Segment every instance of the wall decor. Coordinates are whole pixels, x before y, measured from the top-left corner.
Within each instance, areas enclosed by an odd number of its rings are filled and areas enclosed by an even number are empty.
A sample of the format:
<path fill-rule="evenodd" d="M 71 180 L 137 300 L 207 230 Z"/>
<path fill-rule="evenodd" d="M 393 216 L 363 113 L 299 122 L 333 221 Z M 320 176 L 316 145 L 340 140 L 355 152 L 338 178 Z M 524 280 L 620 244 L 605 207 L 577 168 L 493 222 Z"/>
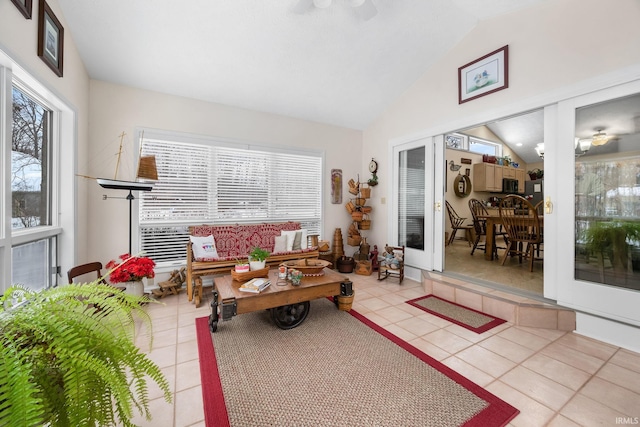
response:
<path fill-rule="evenodd" d="M 484 56 L 464 65 L 458 69 L 459 103 L 460 104 L 497 91 L 508 88 L 508 44 Z"/>
<path fill-rule="evenodd" d="M 45 0 L 39 0 L 38 42 L 38 55 L 59 77 L 63 77 L 63 58 L 64 36 L 64 30 L 61 24 Z"/>
<path fill-rule="evenodd" d="M 460 160 L 462 164 L 472 164 L 472 160 L 467 158 L 461 158 L 461 160 Z"/>
<path fill-rule="evenodd" d="M 469 177 L 470 175 L 471 170 L 470 168 L 466 168 L 465 171 L 465 175 Z"/>
<path fill-rule="evenodd" d="M 331 169 L 331 204 L 342 204 L 342 169 Z"/>
<path fill-rule="evenodd" d="M 25 17 L 27 19 L 31 19 L 32 17 L 32 1 L 34 0 L 11 0 Z"/>

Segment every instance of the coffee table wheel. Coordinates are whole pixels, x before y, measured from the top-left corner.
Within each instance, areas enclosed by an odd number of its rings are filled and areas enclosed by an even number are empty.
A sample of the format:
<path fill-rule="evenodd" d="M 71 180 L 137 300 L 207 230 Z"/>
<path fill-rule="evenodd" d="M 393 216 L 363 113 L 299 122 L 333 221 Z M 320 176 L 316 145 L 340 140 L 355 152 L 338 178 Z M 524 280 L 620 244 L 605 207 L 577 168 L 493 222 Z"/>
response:
<path fill-rule="evenodd" d="M 334 297 L 333 295 L 333 301 L 336 307 L 339 307 L 339 304 L 338 299 L 339 295 L 335 295 Z"/>
<path fill-rule="evenodd" d="M 215 332 L 217 331 L 217 327 L 218 323 L 217 317 L 215 317 L 212 315 L 210 315 L 209 318 L 209 326 L 210 332 L 214 333 Z"/>
<path fill-rule="evenodd" d="M 277 326 L 282 329 L 291 329 L 296 327 L 302 323 L 306 318 L 309 312 L 310 306 L 309 300 L 295 304 L 287 305 L 274 308 L 271 309 L 271 315 L 272 319 Z"/>

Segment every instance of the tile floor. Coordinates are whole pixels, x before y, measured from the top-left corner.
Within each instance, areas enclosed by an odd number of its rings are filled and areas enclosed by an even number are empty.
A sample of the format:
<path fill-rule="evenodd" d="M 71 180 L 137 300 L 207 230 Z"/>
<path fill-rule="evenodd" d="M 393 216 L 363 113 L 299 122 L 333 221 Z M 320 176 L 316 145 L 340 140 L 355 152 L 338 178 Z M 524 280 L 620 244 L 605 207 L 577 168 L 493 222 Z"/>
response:
<path fill-rule="evenodd" d="M 515 426 L 611 426 L 623 424 L 637 424 L 640 416 L 640 354 L 574 334 L 555 330 L 520 327 L 507 323 L 479 335 L 409 305 L 405 301 L 425 294 L 432 286 L 429 278 L 422 284 L 407 279 L 399 286 L 395 278 L 379 283 L 374 276 L 349 275 L 356 291 L 353 308 L 372 320 L 516 407 L 522 412 L 508 425 Z M 182 294 L 161 299 L 164 305 L 150 304 L 147 309 L 153 320 L 154 334 L 153 350 L 148 354 L 162 369 L 174 391 L 173 404 L 165 403 L 157 389 L 150 388 L 152 421 L 134 420 L 138 425 L 159 427 L 168 426 L 204 426 L 201 389 L 194 318 L 208 316 L 209 308 L 206 302 L 198 309 Z M 234 327 L 232 320 L 218 327 Z M 140 346 L 145 350 L 144 341 L 140 336 Z"/>

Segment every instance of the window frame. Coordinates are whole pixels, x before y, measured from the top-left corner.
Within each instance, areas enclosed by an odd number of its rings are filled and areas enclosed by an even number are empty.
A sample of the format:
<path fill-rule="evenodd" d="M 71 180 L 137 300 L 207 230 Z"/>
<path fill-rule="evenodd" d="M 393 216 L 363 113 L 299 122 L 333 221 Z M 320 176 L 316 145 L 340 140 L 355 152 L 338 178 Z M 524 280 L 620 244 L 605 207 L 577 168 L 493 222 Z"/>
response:
<path fill-rule="evenodd" d="M 218 189 L 211 190 L 217 183 L 211 183 L 207 190 L 208 203 L 203 211 L 209 212 L 208 217 L 187 218 L 172 220 L 161 219 L 154 221 L 148 221 L 148 212 L 145 212 L 145 202 L 154 198 L 154 189 L 150 192 L 140 192 L 134 215 L 136 222 L 138 249 L 153 258 L 148 249 L 152 247 L 144 235 L 150 233 L 153 228 L 160 229 L 164 226 L 167 234 L 176 233 L 166 238 L 183 249 L 189 236 L 187 230 L 189 225 L 196 225 L 204 223 L 224 224 L 293 221 L 301 222 L 303 228 L 308 228 L 318 235 L 322 233 L 324 209 L 323 195 L 325 154 L 324 150 L 318 150 L 242 141 L 211 136 L 194 135 L 180 132 L 141 128 L 136 130 L 136 151 L 145 155 L 150 154 L 145 146 L 145 141 L 163 141 L 167 143 L 197 145 L 206 150 L 210 150 L 209 158 L 214 160 L 216 150 L 228 154 L 230 150 L 241 150 L 257 156 L 264 155 L 272 160 L 277 159 L 278 155 L 291 156 L 303 156 L 317 159 L 315 188 L 318 192 L 313 204 L 317 213 L 311 217 L 291 217 L 288 213 L 283 216 L 246 216 L 241 218 L 236 215 L 221 217 L 219 211 Z M 155 260 L 159 270 L 186 264 L 186 252 L 182 251 L 179 258 Z M 215 171 L 213 166 L 207 176 L 209 181 L 214 181 Z M 162 160 L 157 159 L 159 179 L 161 180 Z M 266 172 L 265 177 L 277 170 L 277 167 Z M 271 198 L 272 187 L 264 189 Z M 273 214 L 271 202 L 268 207 L 264 208 Z M 178 234 L 179 227 L 184 229 Z"/>
<path fill-rule="evenodd" d="M 4 292 L 12 283 L 12 249 L 18 246 L 44 240 L 50 250 L 46 261 L 49 269 L 48 283 L 44 283 L 43 287 L 54 287 L 63 275 L 59 273 L 75 265 L 76 253 L 77 203 L 76 170 L 77 112 L 52 89 L 27 72 L 15 61 L 0 49 L 0 132 L 2 136 L 0 147 L 0 169 L 4 172 L 0 176 L 0 272 L 0 292 Z M 50 146 L 49 187 L 50 224 L 33 227 L 12 230 L 11 224 L 12 204 L 11 173 L 12 111 L 13 101 L 12 92 L 14 85 L 51 111 L 49 141 Z"/>

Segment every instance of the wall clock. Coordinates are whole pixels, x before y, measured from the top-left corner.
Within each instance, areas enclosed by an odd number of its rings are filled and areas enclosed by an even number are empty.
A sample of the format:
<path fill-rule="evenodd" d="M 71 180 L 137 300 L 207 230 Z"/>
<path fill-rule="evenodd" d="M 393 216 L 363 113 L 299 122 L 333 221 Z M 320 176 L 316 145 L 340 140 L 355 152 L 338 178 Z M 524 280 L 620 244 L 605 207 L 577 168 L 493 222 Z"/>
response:
<path fill-rule="evenodd" d="M 377 162 L 373 159 L 372 158 L 369 164 L 369 170 L 372 174 L 373 173 L 377 172 L 378 166 Z"/>

